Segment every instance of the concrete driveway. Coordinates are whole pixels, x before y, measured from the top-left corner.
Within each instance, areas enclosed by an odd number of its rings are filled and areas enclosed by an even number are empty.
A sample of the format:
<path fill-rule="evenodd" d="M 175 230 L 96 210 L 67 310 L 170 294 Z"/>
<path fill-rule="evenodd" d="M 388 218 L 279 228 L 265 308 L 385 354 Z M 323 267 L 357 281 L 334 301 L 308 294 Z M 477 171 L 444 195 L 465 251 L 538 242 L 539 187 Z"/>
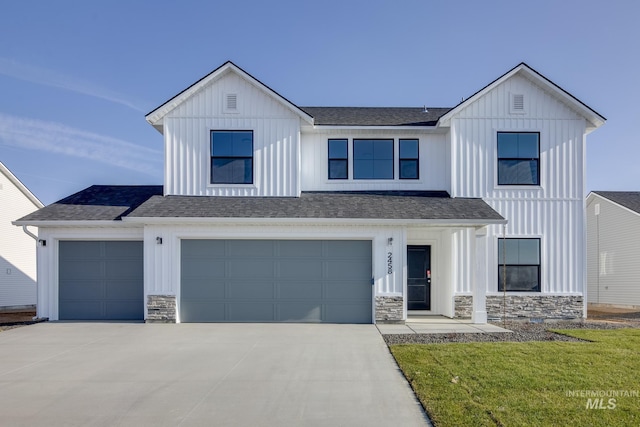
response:
<path fill-rule="evenodd" d="M 66 323 L 58 322 L 38 324 L 0 332 L 0 424 L 15 426 L 159 426 L 408 426 L 429 425 L 426 417 L 374 325 L 234 324 L 184 324 Z"/>

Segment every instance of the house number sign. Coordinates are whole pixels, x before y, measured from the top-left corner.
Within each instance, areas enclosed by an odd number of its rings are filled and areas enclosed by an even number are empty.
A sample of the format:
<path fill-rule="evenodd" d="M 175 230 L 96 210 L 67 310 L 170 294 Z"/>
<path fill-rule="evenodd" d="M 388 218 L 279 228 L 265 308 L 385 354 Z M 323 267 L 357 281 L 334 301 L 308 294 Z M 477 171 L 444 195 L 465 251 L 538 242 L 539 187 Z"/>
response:
<path fill-rule="evenodd" d="M 392 252 L 388 252 L 387 257 L 387 274 L 392 274 L 393 272 L 393 259 Z"/>

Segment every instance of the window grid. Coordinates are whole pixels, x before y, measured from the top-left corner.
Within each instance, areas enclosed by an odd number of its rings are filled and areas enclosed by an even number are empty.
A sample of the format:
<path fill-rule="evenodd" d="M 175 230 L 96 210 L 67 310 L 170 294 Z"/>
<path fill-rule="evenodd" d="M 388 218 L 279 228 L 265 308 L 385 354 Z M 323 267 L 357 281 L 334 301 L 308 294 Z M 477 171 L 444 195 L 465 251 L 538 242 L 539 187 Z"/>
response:
<path fill-rule="evenodd" d="M 540 185 L 540 132 L 497 132 L 497 169 L 498 185 L 511 185 L 534 186 Z M 535 146 L 533 151 L 531 147 L 531 141 L 526 141 L 525 138 L 529 139 L 531 136 L 535 136 Z M 523 153 L 519 153 L 522 149 Z"/>
<path fill-rule="evenodd" d="M 211 163 L 210 180 L 212 184 L 253 184 L 253 130 L 211 130 L 210 135 Z"/>
<path fill-rule="evenodd" d="M 506 266 L 506 287 L 507 292 L 541 292 L 541 251 L 540 238 L 498 238 L 498 292 L 504 292 L 504 271 Z M 537 242 L 535 254 L 536 259 L 527 258 L 526 250 L 522 253 L 519 242 L 533 242 Z M 514 249 L 512 243 L 518 243 L 518 247 L 516 256 L 517 261 L 513 260 L 514 256 L 514 252 L 509 251 Z M 506 250 L 507 263 L 504 263 L 504 256 L 505 244 L 507 245 Z M 523 262 L 520 262 L 522 257 L 526 258 Z"/>
<path fill-rule="evenodd" d="M 328 139 L 328 178 L 332 180 L 335 179 L 348 179 L 348 139 Z"/>
<path fill-rule="evenodd" d="M 399 179 L 419 179 L 419 139 L 399 139 Z"/>

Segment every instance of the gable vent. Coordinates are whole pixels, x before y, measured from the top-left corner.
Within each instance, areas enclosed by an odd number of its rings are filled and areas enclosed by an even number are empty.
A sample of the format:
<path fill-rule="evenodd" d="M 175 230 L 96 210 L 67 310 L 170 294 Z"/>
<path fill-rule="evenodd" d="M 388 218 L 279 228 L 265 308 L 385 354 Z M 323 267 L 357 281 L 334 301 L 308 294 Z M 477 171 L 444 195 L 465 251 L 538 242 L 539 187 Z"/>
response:
<path fill-rule="evenodd" d="M 237 94 L 227 94 L 226 96 L 225 105 L 225 109 L 229 111 L 236 111 L 237 109 Z"/>
<path fill-rule="evenodd" d="M 511 111 L 513 113 L 525 113 L 524 96 L 523 94 L 512 94 Z"/>

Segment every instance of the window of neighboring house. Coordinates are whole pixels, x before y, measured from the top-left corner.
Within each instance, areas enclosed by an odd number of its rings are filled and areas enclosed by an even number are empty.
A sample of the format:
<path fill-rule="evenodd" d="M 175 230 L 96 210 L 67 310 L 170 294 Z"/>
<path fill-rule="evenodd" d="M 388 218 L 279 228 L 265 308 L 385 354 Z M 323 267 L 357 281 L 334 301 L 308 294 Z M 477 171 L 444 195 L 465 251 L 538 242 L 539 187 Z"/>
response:
<path fill-rule="evenodd" d="M 328 179 L 348 179 L 348 144 L 347 139 L 328 139 Z"/>
<path fill-rule="evenodd" d="M 216 184 L 249 184 L 253 183 L 253 131 L 237 131 L 211 131 L 211 183 Z"/>
<path fill-rule="evenodd" d="M 353 179 L 394 179 L 394 156 L 393 152 L 394 146 L 394 139 L 353 139 Z"/>
<path fill-rule="evenodd" d="M 508 238 L 508 239 L 498 239 L 498 291 L 504 291 L 505 277 L 506 279 L 506 290 L 516 292 L 541 292 L 540 257 L 540 238 Z M 505 275 L 505 264 L 506 266 L 506 276 Z"/>
<path fill-rule="evenodd" d="M 419 179 L 419 143 L 418 139 L 399 139 L 399 179 Z"/>
<path fill-rule="evenodd" d="M 536 132 L 498 132 L 497 137 L 498 167 L 498 185 L 539 185 L 540 178 L 539 163 L 539 144 L 540 134 Z"/>

